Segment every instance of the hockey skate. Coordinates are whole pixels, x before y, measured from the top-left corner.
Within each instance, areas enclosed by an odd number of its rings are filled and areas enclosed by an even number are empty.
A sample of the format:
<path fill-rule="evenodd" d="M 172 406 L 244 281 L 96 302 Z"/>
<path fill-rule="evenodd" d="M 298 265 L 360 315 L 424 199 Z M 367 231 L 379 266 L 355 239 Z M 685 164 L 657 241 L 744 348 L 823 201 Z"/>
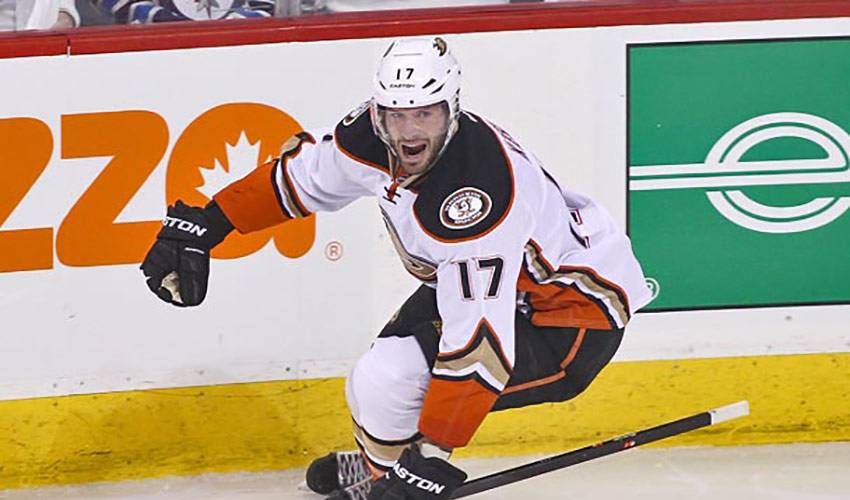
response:
<path fill-rule="evenodd" d="M 371 474 L 360 452 L 356 450 L 343 452 L 333 452 L 323 457 L 314 460 L 307 469 L 306 476 L 306 483 L 310 490 L 323 495 L 330 495 L 326 498 L 337 500 L 358 500 L 365 499 L 371 488 Z"/>
<path fill-rule="evenodd" d="M 368 495 L 372 488 L 373 481 L 371 477 L 362 480 L 349 486 L 336 490 L 326 497 L 326 500 L 367 500 Z"/>

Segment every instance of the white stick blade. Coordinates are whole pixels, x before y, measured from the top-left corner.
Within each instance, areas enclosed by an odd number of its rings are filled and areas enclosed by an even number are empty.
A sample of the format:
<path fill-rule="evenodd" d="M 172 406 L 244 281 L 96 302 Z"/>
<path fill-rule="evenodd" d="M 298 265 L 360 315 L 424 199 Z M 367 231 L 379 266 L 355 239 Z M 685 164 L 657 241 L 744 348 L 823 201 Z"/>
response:
<path fill-rule="evenodd" d="M 708 411 L 711 415 L 711 420 L 712 424 L 715 424 L 738 418 L 749 415 L 750 410 L 748 401 L 744 400 Z"/>

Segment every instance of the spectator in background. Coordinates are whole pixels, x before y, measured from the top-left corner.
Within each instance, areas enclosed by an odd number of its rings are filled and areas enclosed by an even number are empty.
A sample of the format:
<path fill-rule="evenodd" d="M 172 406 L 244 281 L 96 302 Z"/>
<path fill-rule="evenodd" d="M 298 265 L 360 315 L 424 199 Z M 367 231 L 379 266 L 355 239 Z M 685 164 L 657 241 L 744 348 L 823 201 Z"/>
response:
<path fill-rule="evenodd" d="M 283 17 L 332 12 L 354 12 L 361 11 L 491 5 L 542 1 L 544 0 L 91 0 L 96 2 L 100 12 L 116 23 L 140 24 L 177 21 L 231 19 L 276 16 Z"/>
<path fill-rule="evenodd" d="M 80 25 L 80 18 L 73 0 L 0 0 L 0 31 L 11 31 L 37 29 L 67 29 L 76 27 Z"/>
<path fill-rule="evenodd" d="M 98 6 L 102 12 L 116 23 L 143 24 L 165 22 L 252 18 L 257 17 L 268 17 L 274 14 L 275 0 L 98 0 Z"/>
<path fill-rule="evenodd" d="M 332 12 L 345 12 L 379 10 L 390 10 L 401 9 L 451 7 L 481 5 L 491 5 L 512 3 L 509 0 L 325 0 L 326 5 L 328 10 Z"/>
<path fill-rule="evenodd" d="M 545 0 L 277 0 L 277 8 L 275 15 L 281 17 L 302 15 L 306 14 L 346 12 L 357 12 L 381 10 L 417 9 L 468 6 L 482 6 L 515 3 L 524 3 L 541 2 Z"/>

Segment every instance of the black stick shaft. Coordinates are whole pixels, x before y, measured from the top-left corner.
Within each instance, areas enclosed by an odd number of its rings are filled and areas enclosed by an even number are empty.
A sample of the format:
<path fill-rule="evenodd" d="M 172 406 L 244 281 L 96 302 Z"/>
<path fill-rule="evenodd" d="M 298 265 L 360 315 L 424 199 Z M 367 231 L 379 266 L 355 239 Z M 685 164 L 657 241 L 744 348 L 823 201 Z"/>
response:
<path fill-rule="evenodd" d="M 634 433 L 625 435 L 600 443 L 495 473 L 464 483 L 451 498 L 457 499 L 510 484 L 546 473 L 612 454 L 638 446 L 687 432 L 747 414 L 749 409 L 745 401 L 719 409 L 708 411 Z M 718 420 L 718 411 L 731 412 L 735 415 L 724 415 Z"/>

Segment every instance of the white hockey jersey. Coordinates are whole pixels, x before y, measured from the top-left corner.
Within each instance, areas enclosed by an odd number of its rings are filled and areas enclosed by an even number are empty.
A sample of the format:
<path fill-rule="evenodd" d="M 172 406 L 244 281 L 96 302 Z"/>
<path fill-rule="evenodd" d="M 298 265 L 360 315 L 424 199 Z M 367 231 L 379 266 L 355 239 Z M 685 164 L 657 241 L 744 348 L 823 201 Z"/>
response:
<path fill-rule="evenodd" d="M 440 348 L 420 420 L 420 432 L 443 446 L 456 447 L 466 444 L 508 382 L 514 363 L 514 325 L 517 308 L 537 325 L 603 329 L 623 328 L 633 313 L 649 301 L 650 293 L 629 241 L 606 211 L 587 197 L 564 188 L 506 132 L 474 114 L 462 112 L 458 131 L 431 171 L 407 184 L 394 172 L 387 149 L 375 134 L 366 105 L 359 107 L 331 130 L 298 134 L 286 144 L 280 158 L 219 192 L 214 198 L 237 229 L 244 233 L 320 211 L 336 211 L 362 196 L 375 196 L 392 240 L 408 272 L 435 288 L 442 325 Z"/>

